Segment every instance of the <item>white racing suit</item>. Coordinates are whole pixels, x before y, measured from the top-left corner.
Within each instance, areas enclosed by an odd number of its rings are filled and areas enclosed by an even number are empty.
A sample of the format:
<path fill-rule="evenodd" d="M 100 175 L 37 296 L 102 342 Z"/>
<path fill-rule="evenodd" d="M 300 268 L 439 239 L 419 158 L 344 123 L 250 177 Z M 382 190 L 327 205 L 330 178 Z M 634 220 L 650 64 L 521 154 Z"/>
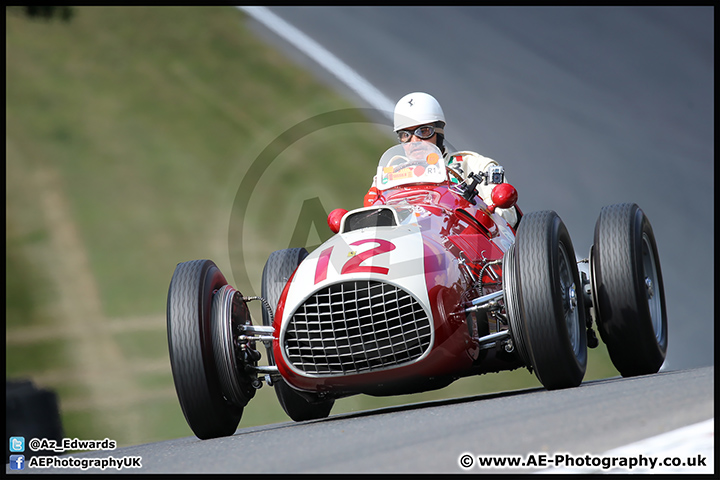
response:
<path fill-rule="evenodd" d="M 482 172 L 487 172 L 490 166 L 499 166 L 498 162 L 490 158 L 471 151 L 459 151 L 451 153 L 444 154 L 447 167 L 459 172 L 466 181 L 470 184 L 469 174 L 472 173 L 480 174 Z M 477 184 L 478 196 L 488 205 L 492 205 L 491 194 L 495 184 L 483 182 Z M 518 216 L 515 206 L 508 209 L 496 208 L 495 212 L 502 216 L 513 228 L 516 228 L 518 221 Z"/>

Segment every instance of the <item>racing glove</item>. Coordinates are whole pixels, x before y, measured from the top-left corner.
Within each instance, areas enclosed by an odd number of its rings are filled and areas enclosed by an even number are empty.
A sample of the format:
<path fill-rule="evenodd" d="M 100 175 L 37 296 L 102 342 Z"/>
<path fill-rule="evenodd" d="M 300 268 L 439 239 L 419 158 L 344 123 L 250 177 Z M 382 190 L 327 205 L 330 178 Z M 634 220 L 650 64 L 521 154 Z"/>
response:
<path fill-rule="evenodd" d="M 378 200 L 379 194 L 378 190 L 375 186 L 371 187 L 367 193 L 364 198 L 364 202 L 363 206 L 366 207 L 374 205 L 374 203 Z"/>

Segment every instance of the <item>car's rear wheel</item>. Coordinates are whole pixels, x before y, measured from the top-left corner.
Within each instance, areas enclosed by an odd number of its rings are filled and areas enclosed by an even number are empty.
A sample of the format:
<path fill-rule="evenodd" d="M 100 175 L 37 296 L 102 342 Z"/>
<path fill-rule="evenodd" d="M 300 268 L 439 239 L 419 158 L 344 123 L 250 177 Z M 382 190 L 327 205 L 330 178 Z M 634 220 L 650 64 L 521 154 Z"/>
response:
<path fill-rule="evenodd" d="M 554 211 L 527 213 L 518 228 L 515 244 L 505 255 L 503 269 L 503 282 L 510 326 L 512 337 L 521 357 L 548 390 L 578 386 L 582 381 L 587 367 L 587 344 L 585 312 L 581 290 L 581 285 L 572 243 L 565 225 Z"/>
<path fill-rule="evenodd" d="M 174 272 L 169 288 L 167 302 L 167 323 L 169 354 L 172 372 L 178 398 L 187 423 L 198 438 L 203 439 L 232 435 L 236 430 L 242 415 L 243 408 L 231 404 L 223 395 L 213 353 L 211 329 L 211 311 L 214 292 L 227 284 L 226 280 L 216 265 L 210 260 L 196 260 L 178 264 Z"/>
<path fill-rule="evenodd" d="M 288 280 L 298 266 L 308 254 L 307 250 L 303 248 L 292 248 L 272 252 L 265 265 L 262 276 L 262 296 L 270 305 L 274 313 L 283 290 Z M 305 393 L 300 394 L 281 379 L 273 383 L 273 387 L 284 411 L 295 421 L 300 421 L 324 418 L 328 416 L 334 404 L 334 399 L 322 400 L 317 395 Z M 263 324 L 267 326 L 271 325 L 271 319 L 267 312 L 263 310 Z M 269 365 L 275 365 L 272 349 L 267 348 Z"/>
<path fill-rule="evenodd" d="M 658 252 L 652 227 L 644 213 L 634 202 L 603 207 L 597 221 L 591 251 L 591 271 L 593 302 L 597 312 L 597 320 L 600 336 L 606 345 L 613 364 L 623 377 L 656 373 L 663 363 L 666 355 L 668 338 L 664 288 Z"/>

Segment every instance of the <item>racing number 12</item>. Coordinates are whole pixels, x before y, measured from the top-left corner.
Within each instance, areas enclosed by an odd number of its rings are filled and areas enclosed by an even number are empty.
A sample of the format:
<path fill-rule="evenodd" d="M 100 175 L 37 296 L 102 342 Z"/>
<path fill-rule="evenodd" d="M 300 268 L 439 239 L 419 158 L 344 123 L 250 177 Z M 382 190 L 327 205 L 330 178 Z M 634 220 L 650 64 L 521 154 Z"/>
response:
<path fill-rule="evenodd" d="M 379 245 L 352 257 L 344 264 L 341 270 L 341 275 L 349 273 L 360 273 L 364 272 L 371 273 L 376 273 L 386 275 L 390 268 L 376 266 L 360 265 L 366 260 L 374 256 L 394 250 L 396 248 L 394 244 L 388 241 L 380 239 L 364 239 L 352 243 L 353 246 L 360 245 L 366 243 L 373 242 Z M 321 252 L 316 269 L 315 276 L 315 284 L 316 284 L 326 279 L 330 256 L 334 247 L 329 247 Z"/>

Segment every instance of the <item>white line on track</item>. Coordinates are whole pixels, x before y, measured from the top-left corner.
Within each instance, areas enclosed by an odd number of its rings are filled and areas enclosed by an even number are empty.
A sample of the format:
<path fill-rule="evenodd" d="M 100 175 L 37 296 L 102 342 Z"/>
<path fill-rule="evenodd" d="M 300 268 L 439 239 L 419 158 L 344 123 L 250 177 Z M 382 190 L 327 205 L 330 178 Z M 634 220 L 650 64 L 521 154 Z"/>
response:
<path fill-rule="evenodd" d="M 565 474 L 582 473 L 629 473 L 638 474 L 659 473 L 663 474 L 692 473 L 701 474 L 714 473 L 714 418 L 684 427 L 636 442 L 610 450 L 595 457 L 614 458 L 657 458 L 660 462 L 664 459 L 676 459 L 679 465 L 666 467 L 659 464 L 652 468 L 646 462 L 632 469 L 619 467 L 604 471 L 601 467 L 587 468 L 560 468 L 545 470 L 539 473 L 561 473 Z M 684 465 L 689 462 L 694 462 L 693 466 Z M 700 457 L 704 457 L 704 461 L 700 462 Z"/>
<path fill-rule="evenodd" d="M 355 71 L 307 35 L 288 23 L 265 7 L 238 6 L 237 7 L 255 19 L 300 50 L 351 89 L 355 92 L 365 101 L 375 109 L 389 116 L 394 108 L 394 103 Z"/>
<path fill-rule="evenodd" d="M 355 71 L 311 38 L 273 13 L 267 7 L 251 6 L 237 6 L 243 11 L 293 45 L 341 81 L 374 108 L 387 115 L 394 110 L 394 103 Z M 662 469 L 663 473 L 677 473 L 681 472 L 704 473 L 714 472 L 714 418 L 706 421 L 608 451 L 602 456 L 627 456 L 641 453 L 658 457 L 689 457 L 701 454 L 709 455 L 708 470 L 696 469 Z M 634 469 L 632 473 L 648 473 L 652 470 Z M 570 473 L 570 469 L 549 470 Z M 578 473 L 591 473 L 588 469 L 578 471 Z M 612 472 L 627 472 L 627 470 L 613 470 Z"/>

